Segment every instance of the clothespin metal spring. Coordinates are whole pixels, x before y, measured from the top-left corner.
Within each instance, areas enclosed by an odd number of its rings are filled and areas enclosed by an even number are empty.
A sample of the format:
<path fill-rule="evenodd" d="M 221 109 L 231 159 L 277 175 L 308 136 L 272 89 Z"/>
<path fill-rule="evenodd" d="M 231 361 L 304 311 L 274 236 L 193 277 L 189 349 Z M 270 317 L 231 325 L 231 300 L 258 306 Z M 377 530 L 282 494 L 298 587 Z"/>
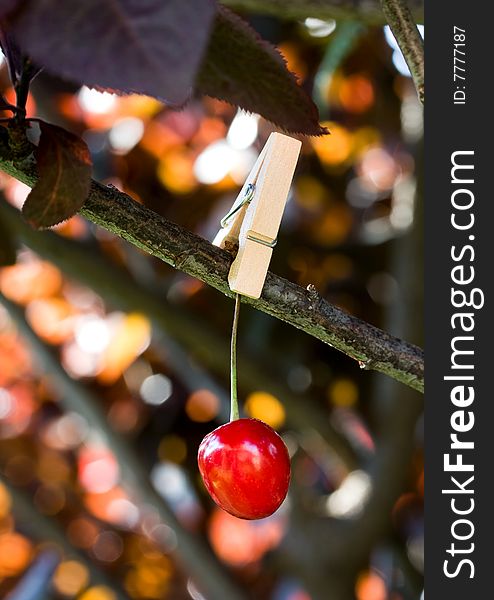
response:
<path fill-rule="evenodd" d="M 220 223 L 222 228 L 226 228 L 232 216 L 234 216 L 242 207 L 251 202 L 254 196 L 255 188 L 255 184 L 251 183 L 247 186 L 244 196 L 238 204 L 234 205 L 230 211 L 221 219 Z"/>
<path fill-rule="evenodd" d="M 246 236 L 247 239 L 253 241 L 270 248 L 274 248 L 276 245 L 278 240 L 277 239 L 271 240 L 261 238 L 259 235 L 252 233 L 248 233 Z"/>
<path fill-rule="evenodd" d="M 252 201 L 255 191 L 255 183 L 250 183 L 247 187 L 243 198 L 221 219 L 220 223 L 222 228 L 226 228 L 231 218 L 244 206 Z M 264 238 L 254 232 L 247 232 L 246 238 L 253 241 L 273 249 L 277 243 L 278 239 L 270 240 Z"/>

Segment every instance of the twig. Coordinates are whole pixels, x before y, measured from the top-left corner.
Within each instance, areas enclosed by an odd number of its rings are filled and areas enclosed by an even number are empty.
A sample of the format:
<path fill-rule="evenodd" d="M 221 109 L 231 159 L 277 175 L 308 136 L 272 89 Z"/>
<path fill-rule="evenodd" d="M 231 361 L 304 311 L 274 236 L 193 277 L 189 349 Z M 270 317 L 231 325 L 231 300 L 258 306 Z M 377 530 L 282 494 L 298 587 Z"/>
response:
<path fill-rule="evenodd" d="M 420 101 L 424 104 L 424 43 L 413 17 L 411 10 L 405 0 L 381 0 L 384 14 L 392 32 L 395 37 L 410 70 Z"/>
<path fill-rule="evenodd" d="M 272 273 L 268 273 L 261 298 L 256 300 L 242 296 L 242 301 L 311 335 L 358 361 L 361 367 L 379 371 L 419 391 L 423 391 L 423 353 L 420 348 L 392 336 L 364 321 L 350 315 L 313 293 Z M 228 274 L 232 258 L 228 253 L 176 224 L 169 221 L 117 190 L 93 181 L 90 194 L 80 214 L 170 265 L 204 282 L 230 297 L 234 296 L 228 285 Z M 24 162 L 20 168 L 7 159 L 0 146 L 0 168 L 32 187 L 36 180 L 35 165 Z"/>
<path fill-rule="evenodd" d="M 213 598 L 227 597 L 233 600 L 244 600 L 244 594 L 233 582 L 210 550 L 195 536 L 182 527 L 175 514 L 161 496 L 156 492 L 135 453 L 125 439 L 111 429 L 101 408 L 99 400 L 86 388 L 71 378 L 62 367 L 50 348 L 37 336 L 28 323 L 21 308 L 0 294 L 0 302 L 5 308 L 21 334 L 28 342 L 33 351 L 33 356 L 42 363 L 44 370 L 57 385 L 60 395 L 60 401 L 66 409 L 74 411 L 84 416 L 93 427 L 99 430 L 118 462 L 124 483 L 128 491 L 156 509 L 161 517 L 175 532 L 178 541 L 177 556 L 205 594 Z"/>
<path fill-rule="evenodd" d="M 282 19 L 292 20 L 297 19 L 303 19 L 307 17 L 315 17 L 321 19 L 355 19 L 368 24 L 383 24 L 383 16 L 378 0 L 223 0 L 223 3 L 235 9 L 260 14 L 270 14 Z M 423 0 L 411 0 L 414 16 L 421 18 L 423 14 Z"/>

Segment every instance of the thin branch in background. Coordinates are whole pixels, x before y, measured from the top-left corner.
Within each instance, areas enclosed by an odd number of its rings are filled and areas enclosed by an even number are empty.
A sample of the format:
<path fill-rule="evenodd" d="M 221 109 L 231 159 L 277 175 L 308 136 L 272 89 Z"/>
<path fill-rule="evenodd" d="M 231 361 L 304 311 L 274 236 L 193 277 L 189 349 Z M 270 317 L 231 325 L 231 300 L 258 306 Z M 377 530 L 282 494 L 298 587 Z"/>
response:
<path fill-rule="evenodd" d="M 175 531 L 178 543 L 175 552 L 179 560 L 195 580 L 198 586 L 206 594 L 213 598 L 227 597 L 232 600 L 245 600 L 245 595 L 237 586 L 207 546 L 197 537 L 183 527 L 166 501 L 157 493 L 136 454 L 127 441 L 110 427 L 101 408 L 99 399 L 90 390 L 71 378 L 60 364 L 52 349 L 40 339 L 27 322 L 23 309 L 0 294 L 0 302 L 7 311 L 22 337 L 28 342 L 33 352 L 33 356 L 39 361 L 48 377 L 55 382 L 60 393 L 60 401 L 66 410 L 72 410 L 85 417 L 91 426 L 98 430 L 117 460 L 125 487 L 133 495 L 138 497 L 143 502 L 155 508 L 161 519 Z"/>
<path fill-rule="evenodd" d="M 420 101 L 424 104 L 424 43 L 416 24 L 414 18 L 406 0 L 381 0 L 384 14 L 391 30 L 402 52 L 408 66 L 414 82 Z"/>
<path fill-rule="evenodd" d="M 303 331 L 342 352 L 360 363 L 361 368 L 379 371 L 423 393 L 424 373 L 423 353 L 421 349 L 395 337 L 364 321 L 345 312 L 321 297 L 313 287 L 306 289 L 268 272 L 261 299 L 242 297 L 242 301 Z M 175 268 L 196 278 L 230 297 L 235 295 L 229 288 L 228 277 L 232 257 L 225 251 L 156 213 L 135 201 L 127 194 L 93 181 L 90 194 L 80 213 L 85 217 Z M 13 165 L 12 158 L 0 144 L 0 168 L 28 185 L 33 186 L 37 178 L 35 164 Z"/>
<path fill-rule="evenodd" d="M 36 557 L 22 576 L 13 590 L 7 595 L 6 600 L 53 600 L 53 595 L 49 592 L 53 589 L 52 582 L 53 576 L 61 559 L 58 553 L 51 550 L 47 550 L 43 549 Z"/>
<path fill-rule="evenodd" d="M 292 20 L 303 19 L 307 17 L 313 17 L 321 19 L 333 19 L 341 21 L 348 19 L 357 19 L 363 23 L 381 25 L 384 19 L 378 0 L 222 0 L 222 3 L 236 10 L 259 14 L 270 14 L 281 19 Z M 423 13 L 423 0 L 410 0 L 414 16 L 422 19 Z"/>

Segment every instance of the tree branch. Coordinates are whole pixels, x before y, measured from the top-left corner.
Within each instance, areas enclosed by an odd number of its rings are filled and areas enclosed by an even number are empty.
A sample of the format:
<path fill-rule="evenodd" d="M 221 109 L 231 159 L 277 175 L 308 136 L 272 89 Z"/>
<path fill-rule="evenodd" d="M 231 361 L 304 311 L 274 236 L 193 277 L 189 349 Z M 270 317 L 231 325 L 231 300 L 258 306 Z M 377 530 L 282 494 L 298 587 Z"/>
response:
<path fill-rule="evenodd" d="M 195 319 L 190 313 L 184 313 L 176 306 L 171 306 L 153 288 L 136 283 L 124 272 L 101 255 L 92 252 L 81 244 L 50 231 L 36 231 L 24 220 L 17 209 L 0 198 L 0 221 L 4 223 L 9 232 L 39 255 L 54 264 L 66 274 L 94 290 L 108 304 L 121 310 L 143 312 L 152 320 L 153 326 L 167 337 L 165 345 L 169 351 L 170 337 L 174 340 L 174 349 L 168 353 L 167 360 L 176 372 L 195 389 L 202 387 L 215 390 L 220 398 L 224 398 L 224 408 L 219 416 L 225 421 L 229 415 L 229 396 L 209 378 L 197 373 L 197 365 L 190 364 L 188 353 L 176 347 L 177 343 L 184 348 L 193 352 L 208 369 L 223 376 L 227 373 L 229 354 L 228 344 L 218 332 L 202 320 Z M 356 457 L 346 439 L 337 431 L 312 399 L 299 393 L 295 394 L 280 378 L 274 378 L 265 371 L 262 364 L 241 353 L 239 357 L 239 382 L 242 389 L 249 391 L 263 389 L 282 399 L 286 409 L 288 422 L 296 424 L 298 428 L 318 431 L 349 470 L 356 468 Z M 184 354 L 185 368 L 178 359 L 179 354 Z"/>
<path fill-rule="evenodd" d="M 361 367 L 379 371 L 419 391 L 423 391 L 423 353 L 420 348 L 398 339 L 371 325 L 344 312 L 321 297 L 315 289 L 306 289 L 268 272 L 261 299 L 242 297 L 242 301 L 300 329 L 358 361 Z M 176 224 L 165 219 L 118 190 L 93 181 L 90 194 L 80 213 L 90 220 L 177 269 L 195 277 L 230 297 L 235 297 L 228 285 L 228 274 L 232 258 L 228 253 Z M 37 177 L 34 161 L 25 160 L 21 165 L 15 165 L 2 148 L 0 142 L 0 168 L 32 187 Z"/>
<path fill-rule="evenodd" d="M 371 24 L 383 24 L 384 20 L 379 0 L 222 0 L 222 3 L 240 11 L 246 11 L 251 13 L 268 14 L 284 19 L 303 19 L 307 17 L 316 17 L 322 19 L 354 19 Z M 420 20 L 423 16 L 423 0 L 411 0 L 414 17 Z"/>
<path fill-rule="evenodd" d="M 424 103 L 424 42 L 416 25 L 413 14 L 405 0 L 381 0 L 384 14 L 392 32 L 395 37 L 410 70 L 420 101 Z"/>

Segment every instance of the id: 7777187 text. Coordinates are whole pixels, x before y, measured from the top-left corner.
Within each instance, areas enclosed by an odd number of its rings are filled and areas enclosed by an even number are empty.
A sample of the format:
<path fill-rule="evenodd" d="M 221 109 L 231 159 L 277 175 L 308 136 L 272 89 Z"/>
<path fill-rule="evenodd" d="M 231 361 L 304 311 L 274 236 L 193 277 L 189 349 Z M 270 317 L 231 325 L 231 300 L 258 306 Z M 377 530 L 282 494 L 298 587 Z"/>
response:
<path fill-rule="evenodd" d="M 453 100 L 455 105 L 462 105 L 466 104 L 466 30 L 454 25 L 453 30 L 453 75 L 454 87 Z"/>

